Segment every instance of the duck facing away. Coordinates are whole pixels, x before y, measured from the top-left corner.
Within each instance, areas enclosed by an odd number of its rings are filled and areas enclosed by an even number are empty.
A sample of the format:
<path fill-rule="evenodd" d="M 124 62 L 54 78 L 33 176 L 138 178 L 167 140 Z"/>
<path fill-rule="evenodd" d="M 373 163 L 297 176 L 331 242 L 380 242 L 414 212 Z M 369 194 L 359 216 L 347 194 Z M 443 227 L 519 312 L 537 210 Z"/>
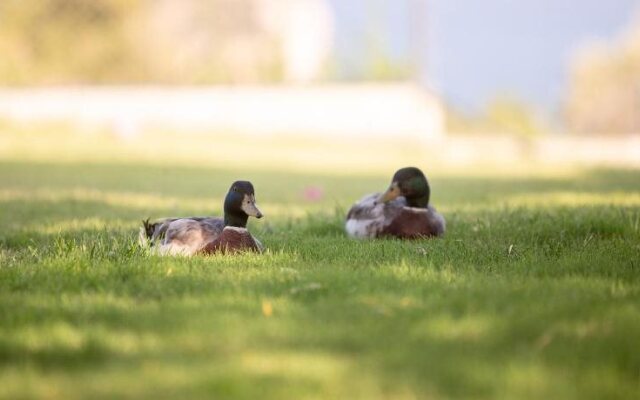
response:
<path fill-rule="evenodd" d="M 399 169 L 394 175 L 391 184 L 387 191 L 382 194 L 376 193 L 368 195 L 352 206 L 347 215 L 346 222 L 346 231 L 349 236 L 357 238 L 394 237 L 405 238 L 437 237 L 444 234 L 446 227 L 444 217 L 440 214 L 429 204 L 430 196 L 430 188 L 427 179 L 420 169 L 413 167 Z"/>
<path fill-rule="evenodd" d="M 249 216 L 261 219 L 263 215 L 255 204 L 255 195 L 253 185 L 247 181 L 236 181 L 231 186 L 224 202 L 224 217 L 205 217 L 171 218 L 164 219 L 153 222 L 144 221 L 140 233 L 141 242 L 149 245 L 155 248 L 158 254 L 165 255 L 186 255 L 205 254 L 247 251 L 262 252 L 263 246 L 246 228 Z"/>

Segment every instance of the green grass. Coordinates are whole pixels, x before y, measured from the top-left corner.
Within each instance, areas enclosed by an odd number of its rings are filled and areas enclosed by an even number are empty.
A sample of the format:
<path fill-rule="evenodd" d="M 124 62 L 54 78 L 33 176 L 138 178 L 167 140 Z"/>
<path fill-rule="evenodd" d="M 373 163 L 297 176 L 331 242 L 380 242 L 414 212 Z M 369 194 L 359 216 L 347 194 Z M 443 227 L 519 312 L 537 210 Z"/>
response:
<path fill-rule="evenodd" d="M 146 164 L 3 161 L 0 170 L 0 397 L 10 399 L 216 398 L 277 399 L 289 398 L 628 399 L 640 397 L 640 174 L 636 171 L 592 169 L 556 175 L 542 172 L 510 176 L 487 174 L 431 176 L 434 204 L 446 215 L 449 231 L 443 240 L 395 241 L 352 241 L 343 236 L 343 216 L 348 206 L 361 195 L 387 186 L 389 175 L 357 176 L 247 170 L 235 171 L 204 167 L 156 167 Z M 219 214 L 223 195 L 233 179 L 252 179 L 266 219 L 250 221 L 250 228 L 270 250 L 264 255 L 162 258 L 146 254 L 136 244 L 137 224 L 142 218 L 195 214 Z M 313 204 L 300 194 L 309 185 L 323 186 L 326 198 Z"/>

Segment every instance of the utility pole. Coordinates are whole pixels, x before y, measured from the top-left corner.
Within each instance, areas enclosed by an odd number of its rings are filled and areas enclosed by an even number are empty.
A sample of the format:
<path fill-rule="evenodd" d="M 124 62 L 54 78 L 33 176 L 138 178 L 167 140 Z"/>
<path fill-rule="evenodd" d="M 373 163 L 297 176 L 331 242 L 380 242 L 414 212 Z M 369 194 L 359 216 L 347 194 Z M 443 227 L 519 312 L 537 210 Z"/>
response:
<path fill-rule="evenodd" d="M 430 82 L 427 59 L 428 51 L 428 4 L 428 0 L 408 0 L 409 24 L 409 36 L 410 44 L 409 49 L 410 53 L 409 57 L 412 69 L 413 79 L 416 83 L 423 87 L 428 87 Z"/>

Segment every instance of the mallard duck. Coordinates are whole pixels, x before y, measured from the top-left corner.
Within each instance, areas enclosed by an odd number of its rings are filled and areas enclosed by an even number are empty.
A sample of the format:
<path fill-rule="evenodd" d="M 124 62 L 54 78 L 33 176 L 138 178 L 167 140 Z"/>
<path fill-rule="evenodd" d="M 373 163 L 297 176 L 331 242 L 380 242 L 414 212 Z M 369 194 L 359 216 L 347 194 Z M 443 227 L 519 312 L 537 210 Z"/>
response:
<path fill-rule="evenodd" d="M 426 177 L 420 169 L 413 167 L 399 169 L 394 175 L 391 184 L 386 192 L 382 194 L 378 193 L 367 195 L 351 207 L 346 218 L 346 231 L 349 236 L 357 238 L 395 237 L 402 238 L 415 238 L 441 236 L 445 231 L 445 219 L 429 204 L 430 196 L 430 188 Z"/>
<path fill-rule="evenodd" d="M 224 202 L 224 218 L 212 217 L 169 218 L 152 222 L 144 221 L 140 233 L 141 242 L 154 247 L 159 255 L 181 255 L 208 254 L 222 252 L 255 251 L 260 252 L 264 249 L 262 245 L 246 228 L 249 215 L 260 219 L 263 215 L 256 205 L 253 185 L 247 181 L 236 181 L 231 186 Z"/>

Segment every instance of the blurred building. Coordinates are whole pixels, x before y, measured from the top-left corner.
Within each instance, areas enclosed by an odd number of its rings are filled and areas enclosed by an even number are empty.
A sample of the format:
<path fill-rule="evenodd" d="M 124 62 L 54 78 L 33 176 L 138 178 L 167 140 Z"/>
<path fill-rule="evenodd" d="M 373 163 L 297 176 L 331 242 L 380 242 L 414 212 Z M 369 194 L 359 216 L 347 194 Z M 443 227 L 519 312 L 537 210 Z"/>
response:
<path fill-rule="evenodd" d="M 378 5 L 405 10 L 410 2 L 422 4 L 422 0 L 401 0 L 397 2 L 364 2 L 360 0 L 184 0 L 131 1 L 127 3 L 105 0 L 85 3 L 82 9 L 64 7 L 64 0 L 50 0 L 51 15 L 29 0 L 22 6 L 13 0 L 7 14 L 48 20 L 35 37 L 42 41 L 64 38 L 61 42 L 50 42 L 51 53 L 23 61 L 37 64 L 39 76 L 23 77 L 31 88 L 0 91 L 0 117 L 24 120 L 61 120 L 113 127 L 117 133 L 128 136 L 151 126 L 162 126 L 180 130 L 227 131 L 250 134 L 278 134 L 356 136 L 411 136 L 421 139 L 442 136 L 444 129 L 443 111 L 437 98 L 418 84 L 418 79 L 405 68 L 395 68 L 393 64 L 407 65 L 411 49 L 387 41 L 393 30 L 402 30 L 415 25 L 407 12 L 401 13 L 406 23 L 394 25 L 385 20 Z M 13 26 L 12 48 L 29 48 L 40 44 L 31 43 L 33 24 Z M 351 41 L 349 53 L 363 61 L 358 69 L 349 69 L 347 59 L 337 56 L 344 41 Z M 76 31 L 61 23 L 60 14 L 80 32 L 94 32 L 87 40 L 95 42 L 95 48 L 80 47 Z M 67 64 L 69 48 L 74 49 L 74 57 Z M 392 55 L 391 48 L 401 47 L 399 54 Z M 109 46 L 104 43 L 111 37 L 117 38 Z M 35 86 L 45 82 L 49 87 L 40 89 Z M 24 72 L 30 68 L 13 68 Z"/>
<path fill-rule="evenodd" d="M 315 81 L 323 77 L 330 57 L 334 38 L 334 20 L 333 11 L 326 0 L 299 0 L 295 1 L 277 0 L 257 0 L 257 11 L 260 23 L 275 37 L 280 44 L 284 67 L 283 72 L 285 81 L 295 83 L 307 83 Z"/>

